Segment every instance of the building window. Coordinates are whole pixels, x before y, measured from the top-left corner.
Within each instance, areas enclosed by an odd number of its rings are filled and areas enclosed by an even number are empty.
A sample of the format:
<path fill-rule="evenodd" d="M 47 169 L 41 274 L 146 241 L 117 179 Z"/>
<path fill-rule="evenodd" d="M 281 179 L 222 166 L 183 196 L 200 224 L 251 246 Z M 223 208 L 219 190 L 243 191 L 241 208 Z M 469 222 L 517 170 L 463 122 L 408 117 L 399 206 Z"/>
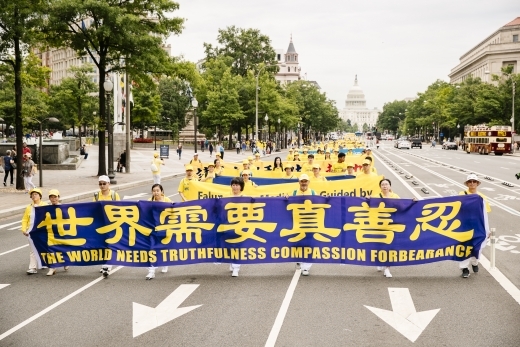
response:
<path fill-rule="evenodd" d="M 288 72 L 290 72 L 290 67 L 288 67 Z"/>
<path fill-rule="evenodd" d="M 281 54 L 277 54 L 277 60 L 280 61 L 281 59 Z"/>
<path fill-rule="evenodd" d="M 514 35 L 513 36 L 513 42 L 519 42 L 518 39 L 518 34 Z"/>

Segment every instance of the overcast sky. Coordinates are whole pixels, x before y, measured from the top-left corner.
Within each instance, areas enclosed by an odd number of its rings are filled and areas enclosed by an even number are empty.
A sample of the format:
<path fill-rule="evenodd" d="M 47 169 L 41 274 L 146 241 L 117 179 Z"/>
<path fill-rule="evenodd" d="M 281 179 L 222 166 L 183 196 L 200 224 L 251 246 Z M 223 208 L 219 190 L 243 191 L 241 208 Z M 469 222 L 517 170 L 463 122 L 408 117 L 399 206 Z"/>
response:
<path fill-rule="evenodd" d="M 294 46 L 299 56 L 302 78 L 307 72 L 307 79 L 317 81 L 329 98 L 335 100 L 339 109 L 343 108 L 348 91 L 354 83 L 354 76 L 358 74 L 358 81 L 365 94 L 368 108 L 382 108 L 385 103 L 414 96 L 438 79 L 449 81 L 448 74 L 458 63 L 462 55 L 507 23 L 520 16 L 520 0 L 389 0 L 343 1 L 320 0 L 281 1 L 267 0 L 260 1 L 240 0 L 177 0 L 181 9 L 173 14 L 186 19 L 185 28 L 181 35 L 172 37 L 167 41 L 172 44 L 172 54 L 176 56 L 183 54 L 186 60 L 195 62 L 204 57 L 203 42 L 216 43 L 218 29 L 234 25 L 240 28 L 255 28 L 270 37 L 273 48 L 286 50 L 292 33 Z"/>

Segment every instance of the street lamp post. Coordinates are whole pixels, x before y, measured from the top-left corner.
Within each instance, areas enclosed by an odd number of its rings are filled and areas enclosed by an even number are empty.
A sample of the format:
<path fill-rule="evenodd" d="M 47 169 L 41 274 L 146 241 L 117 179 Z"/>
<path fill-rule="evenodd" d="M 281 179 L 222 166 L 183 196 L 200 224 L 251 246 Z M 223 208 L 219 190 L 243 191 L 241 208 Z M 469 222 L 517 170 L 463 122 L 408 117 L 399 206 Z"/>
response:
<path fill-rule="evenodd" d="M 301 133 L 300 131 L 301 125 L 299 121 L 297 126 L 298 130 L 298 149 L 300 146 L 300 139 Z"/>
<path fill-rule="evenodd" d="M 157 126 L 155 123 L 154 128 L 154 150 L 157 150 L 156 145 L 156 134 Z"/>
<path fill-rule="evenodd" d="M 262 71 L 263 70 L 268 67 L 277 66 L 275 65 L 263 65 L 259 70 L 256 75 L 256 79 L 255 98 L 255 141 L 258 141 L 258 100 L 259 80 L 259 76 Z M 282 63 L 281 67 L 285 67 L 287 65 L 283 64 Z"/>
<path fill-rule="evenodd" d="M 36 119 L 28 117 L 27 118 L 27 119 L 35 121 L 39 123 L 40 132 L 39 141 L 38 165 L 39 173 L 39 187 L 43 187 L 42 161 L 43 151 L 42 146 L 43 122 L 46 120 L 55 123 L 60 121 L 56 118 L 52 117 L 41 120 Z"/>
<path fill-rule="evenodd" d="M 278 119 L 278 124 L 277 139 L 277 143 L 278 141 L 276 148 L 277 148 L 276 151 L 280 151 L 281 150 L 281 146 L 282 142 L 280 136 L 281 138 L 281 127 L 280 125 L 281 121 L 279 117 Z"/>
<path fill-rule="evenodd" d="M 198 106 L 198 102 L 194 96 L 191 101 L 191 104 L 193 108 L 193 112 L 194 130 L 194 153 L 197 153 L 197 118 L 196 111 Z"/>
<path fill-rule="evenodd" d="M 515 95 L 516 81 L 512 81 L 512 116 L 511 120 L 512 126 L 512 136 L 511 153 L 514 153 L 514 146 L 515 122 L 515 109 L 514 107 Z"/>
<path fill-rule="evenodd" d="M 109 79 L 104 82 L 103 86 L 106 93 L 107 98 L 106 105 L 106 109 L 108 137 L 108 176 L 112 185 L 118 182 L 114 180 L 115 176 L 114 169 L 113 163 L 114 165 L 113 150 L 113 123 L 110 117 L 110 94 L 113 89 L 113 82 Z"/>
<path fill-rule="evenodd" d="M 268 122 L 269 118 L 267 113 L 264 118 L 266 125 L 266 133 L 265 142 L 267 143 L 269 135 L 269 127 Z"/>

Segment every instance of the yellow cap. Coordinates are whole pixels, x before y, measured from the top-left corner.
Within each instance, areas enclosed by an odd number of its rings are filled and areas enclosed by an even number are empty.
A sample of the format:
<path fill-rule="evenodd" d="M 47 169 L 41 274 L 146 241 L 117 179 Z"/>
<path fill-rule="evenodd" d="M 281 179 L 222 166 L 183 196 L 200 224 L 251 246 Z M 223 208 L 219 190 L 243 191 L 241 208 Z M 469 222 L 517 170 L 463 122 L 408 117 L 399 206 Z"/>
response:
<path fill-rule="evenodd" d="M 159 154 L 157 153 L 155 153 L 153 154 L 154 158 L 160 157 L 159 156 Z"/>
<path fill-rule="evenodd" d="M 29 197 L 31 197 L 33 192 L 35 192 L 39 194 L 41 199 L 42 195 L 42 193 L 41 189 L 37 188 L 34 188 L 30 190 L 29 193 Z"/>
<path fill-rule="evenodd" d="M 243 159 L 242 164 L 249 164 L 249 161 L 248 160 L 244 160 Z"/>
<path fill-rule="evenodd" d="M 48 194 L 49 196 L 49 197 L 53 195 L 59 197 L 60 195 L 59 191 L 56 189 L 51 189 Z"/>
<path fill-rule="evenodd" d="M 321 169 L 321 166 L 318 164 L 313 164 L 313 169 L 318 168 L 316 169 Z"/>
<path fill-rule="evenodd" d="M 371 161 L 369 160 L 364 160 L 363 163 L 363 165 L 371 165 Z"/>
<path fill-rule="evenodd" d="M 354 167 L 354 164 L 352 162 L 348 162 L 350 163 L 347 163 L 347 167 Z"/>
<path fill-rule="evenodd" d="M 193 166 L 191 165 L 186 165 L 185 167 L 185 171 L 191 171 L 189 170 L 193 171 Z"/>
<path fill-rule="evenodd" d="M 242 175 L 246 174 L 250 175 L 252 173 L 248 170 L 243 170 L 241 174 Z"/>
<path fill-rule="evenodd" d="M 260 155 L 261 154 L 257 153 L 256 152 L 255 157 L 260 157 Z"/>
<path fill-rule="evenodd" d="M 252 156 L 248 156 L 247 160 L 248 159 L 249 160 L 253 160 L 253 157 Z"/>

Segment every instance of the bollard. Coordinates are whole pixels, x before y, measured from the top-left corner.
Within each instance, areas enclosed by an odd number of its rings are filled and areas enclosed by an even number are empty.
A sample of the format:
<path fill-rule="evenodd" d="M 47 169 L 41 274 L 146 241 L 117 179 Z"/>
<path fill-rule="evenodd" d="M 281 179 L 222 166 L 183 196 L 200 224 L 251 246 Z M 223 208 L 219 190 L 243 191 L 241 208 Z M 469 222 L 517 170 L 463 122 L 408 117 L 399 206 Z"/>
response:
<path fill-rule="evenodd" d="M 490 260 L 490 268 L 493 269 L 495 268 L 495 254 L 496 256 L 495 250 L 496 252 L 495 246 L 496 242 L 496 238 L 495 234 L 496 228 L 491 228 L 490 243 L 491 241 Z"/>

